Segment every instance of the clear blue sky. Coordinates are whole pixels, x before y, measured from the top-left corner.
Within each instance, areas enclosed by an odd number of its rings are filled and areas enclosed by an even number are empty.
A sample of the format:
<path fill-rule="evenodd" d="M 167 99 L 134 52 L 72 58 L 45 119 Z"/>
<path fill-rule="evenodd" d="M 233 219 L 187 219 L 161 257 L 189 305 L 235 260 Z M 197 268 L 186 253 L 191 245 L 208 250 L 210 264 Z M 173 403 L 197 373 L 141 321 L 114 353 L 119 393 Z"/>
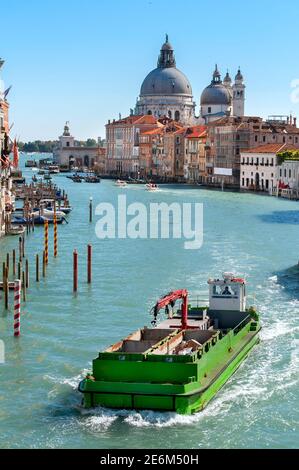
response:
<path fill-rule="evenodd" d="M 11 105 L 11 121 L 15 122 L 12 134 L 24 140 L 58 138 L 67 119 L 71 122 L 71 132 L 78 138 L 104 136 L 104 126 L 108 119 L 128 114 L 130 108 L 134 106 L 142 81 L 148 72 L 155 67 L 160 47 L 167 32 L 176 54 L 177 65 L 187 76 L 191 83 L 195 100 L 198 105 L 201 92 L 209 83 L 214 65 L 217 61 L 222 74 L 228 68 L 233 76 L 240 65 L 246 81 L 246 114 L 265 116 L 269 114 L 299 114 L 299 104 L 290 102 L 291 81 L 299 77 L 298 32 L 299 0 L 214 0 L 210 1 L 196 0 L 43 0 L 10 0 L 0 4 L 0 56 L 7 60 L 1 75 L 7 86 L 13 85 L 9 98 Z"/>

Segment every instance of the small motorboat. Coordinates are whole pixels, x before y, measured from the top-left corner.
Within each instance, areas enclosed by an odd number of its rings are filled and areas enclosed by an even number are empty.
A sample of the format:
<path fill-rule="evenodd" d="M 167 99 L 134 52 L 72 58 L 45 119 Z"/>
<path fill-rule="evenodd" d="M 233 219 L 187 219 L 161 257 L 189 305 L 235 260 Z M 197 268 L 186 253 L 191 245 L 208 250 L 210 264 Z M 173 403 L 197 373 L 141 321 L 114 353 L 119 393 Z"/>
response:
<path fill-rule="evenodd" d="M 157 184 L 153 183 L 149 183 L 145 185 L 145 189 L 148 191 L 157 191 L 159 189 Z"/>
<path fill-rule="evenodd" d="M 84 178 L 85 182 L 90 183 L 100 183 L 100 181 L 101 181 L 99 177 L 94 175 L 89 175 L 91 176 L 87 176 Z"/>
<path fill-rule="evenodd" d="M 22 225 L 17 225 L 9 227 L 8 232 L 7 230 L 7 235 L 20 235 L 24 233 L 25 231 L 25 227 Z"/>
<path fill-rule="evenodd" d="M 38 180 L 35 174 L 32 178 L 33 183 L 34 182 L 37 182 Z"/>
<path fill-rule="evenodd" d="M 38 171 L 38 175 L 45 175 L 45 170 L 41 169 Z"/>
<path fill-rule="evenodd" d="M 53 209 L 49 209 L 43 208 L 45 209 L 41 209 L 41 214 L 48 218 L 54 218 L 54 216 L 55 214 Z M 56 210 L 56 216 L 57 218 L 64 217 L 65 213 L 59 210 Z M 36 208 L 33 211 L 34 218 L 35 217 L 39 215 L 39 210 L 40 209 Z"/>
<path fill-rule="evenodd" d="M 116 186 L 120 187 L 124 187 L 127 186 L 127 182 L 123 180 L 118 180 L 120 179 L 116 180 L 115 185 Z"/>

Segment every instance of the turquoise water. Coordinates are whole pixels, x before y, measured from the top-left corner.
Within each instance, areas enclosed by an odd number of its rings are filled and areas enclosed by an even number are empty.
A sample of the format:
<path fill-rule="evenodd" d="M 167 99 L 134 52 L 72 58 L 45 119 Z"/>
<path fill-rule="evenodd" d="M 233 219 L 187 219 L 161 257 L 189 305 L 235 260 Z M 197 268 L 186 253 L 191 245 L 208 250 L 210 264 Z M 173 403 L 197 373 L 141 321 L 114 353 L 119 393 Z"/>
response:
<path fill-rule="evenodd" d="M 36 284 L 34 278 L 34 255 L 42 252 L 43 235 L 41 226 L 26 238 L 26 254 L 30 263 L 31 283 L 26 304 L 22 308 L 22 336 L 16 340 L 13 336 L 12 311 L 5 312 L 0 299 L 0 339 L 5 340 L 6 362 L 0 365 L 0 448 L 25 448 L 227 448 L 294 448 L 298 446 L 298 352 L 299 270 L 295 267 L 299 258 L 299 203 L 268 197 L 164 185 L 158 193 L 150 193 L 139 187 L 117 188 L 108 180 L 95 184 L 76 184 L 59 174 L 55 179 L 59 186 L 66 189 L 74 209 L 67 225 L 59 226 L 59 257 L 55 261 L 52 256 L 52 229 L 50 229 L 50 258 L 46 279 Z M 186 287 L 192 293 L 207 297 L 207 277 L 220 276 L 223 271 L 232 271 L 247 277 L 249 294 L 261 313 L 263 326 L 261 342 L 217 396 L 202 413 L 192 416 L 180 416 L 173 413 L 98 410 L 87 411 L 80 408 L 81 396 L 76 390 L 79 379 L 90 369 L 91 361 L 98 351 L 150 321 L 149 310 L 159 296 L 174 288 Z M 126 194 L 129 202 L 202 202 L 204 206 L 204 242 L 200 251 L 184 250 L 182 240 L 98 240 L 95 235 L 96 215 L 92 226 L 88 222 L 89 197 L 93 196 L 94 206 L 102 201 L 115 202 L 118 194 Z M 75 247 L 79 254 L 79 292 L 75 297 L 72 292 L 72 252 Z M 93 286 L 86 285 L 86 243 L 93 244 Z M 11 237 L 0 241 L 1 261 L 17 244 L 17 238 Z M 25 173 L 32 176 L 31 169 Z"/>

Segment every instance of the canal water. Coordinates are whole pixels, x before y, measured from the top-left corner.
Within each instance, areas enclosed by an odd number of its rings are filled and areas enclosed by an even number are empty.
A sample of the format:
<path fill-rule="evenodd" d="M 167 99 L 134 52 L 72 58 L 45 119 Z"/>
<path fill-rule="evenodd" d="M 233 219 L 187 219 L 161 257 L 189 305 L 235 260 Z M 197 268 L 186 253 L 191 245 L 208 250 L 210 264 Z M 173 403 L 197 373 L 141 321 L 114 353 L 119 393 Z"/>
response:
<path fill-rule="evenodd" d="M 208 190 L 179 186 L 162 186 L 160 192 L 152 193 L 139 186 L 132 186 L 122 189 L 115 187 L 111 180 L 103 180 L 100 184 L 74 183 L 61 174 L 54 178 L 58 186 L 66 190 L 74 209 L 68 218 L 69 223 L 59 227 L 59 257 L 54 260 L 52 254 L 52 230 L 50 226 L 50 257 L 46 278 L 37 284 L 34 279 L 34 256 L 43 250 L 43 228 L 38 226 L 26 239 L 26 255 L 29 259 L 31 278 L 27 301 L 22 307 L 21 338 L 13 338 L 12 310 L 5 312 L 0 298 L 0 338 L 5 344 L 5 363 L 0 365 L 0 448 L 7 448 L 279 448 L 294 448 L 298 446 L 298 386 L 299 270 L 297 266 L 299 255 L 299 203 L 270 197 Z M 76 389 L 79 381 L 91 368 L 91 361 L 99 351 L 143 325 L 150 324 L 149 309 L 159 297 L 172 289 L 186 287 L 192 293 L 207 298 L 207 279 L 211 276 L 220 276 L 223 271 L 232 271 L 247 278 L 249 300 L 257 306 L 262 316 L 262 340 L 239 369 L 203 412 L 188 417 L 171 413 L 98 409 L 89 411 L 80 408 L 81 396 Z M 147 205 L 151 202 L 199 202 L 203 204 L 204 220 L 204 242 L 199 250 L 184 250 L 183 240 L 166 240 L 98 239 L 95 234 L 96 214 L 91 225 L 88 220 L 89 197 L 93 197 L 94 210 L 99 202 L 115 202 L 119 194 L 126 194 L 128 203 L 136 201 Z M 77 248 L 79 255 L 79 291 L 75 297 L 72 292 L 72 250 Z M 93 282 L 90 287 L 86 282 L 86 245 L 93 244 Z M 9 237 L 0 241 L 0 261 L 17 246 L 17 238 Z M 33 171 L 27 169 L 25 173 L 31 178 Z"/>

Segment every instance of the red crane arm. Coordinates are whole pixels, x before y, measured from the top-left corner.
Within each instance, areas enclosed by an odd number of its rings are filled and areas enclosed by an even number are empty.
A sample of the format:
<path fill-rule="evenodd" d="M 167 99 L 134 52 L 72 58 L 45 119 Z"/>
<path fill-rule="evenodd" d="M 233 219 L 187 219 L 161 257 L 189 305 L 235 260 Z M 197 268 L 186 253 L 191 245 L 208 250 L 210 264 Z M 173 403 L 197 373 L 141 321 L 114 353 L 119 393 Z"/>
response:
<path fill-rule="evenodd" d="M 153 309 L 155 321 L 158 314 L 159 310 L 174 302 L 179 299 L 183 299 L 182 310 L 182 329 L 183 329 L 187 328 L 188 306 L 188 291 L 185 289 L 180 289 L 182 290 L 178 290 L 171 292 L 160 299 L 157 302 Z"/>

